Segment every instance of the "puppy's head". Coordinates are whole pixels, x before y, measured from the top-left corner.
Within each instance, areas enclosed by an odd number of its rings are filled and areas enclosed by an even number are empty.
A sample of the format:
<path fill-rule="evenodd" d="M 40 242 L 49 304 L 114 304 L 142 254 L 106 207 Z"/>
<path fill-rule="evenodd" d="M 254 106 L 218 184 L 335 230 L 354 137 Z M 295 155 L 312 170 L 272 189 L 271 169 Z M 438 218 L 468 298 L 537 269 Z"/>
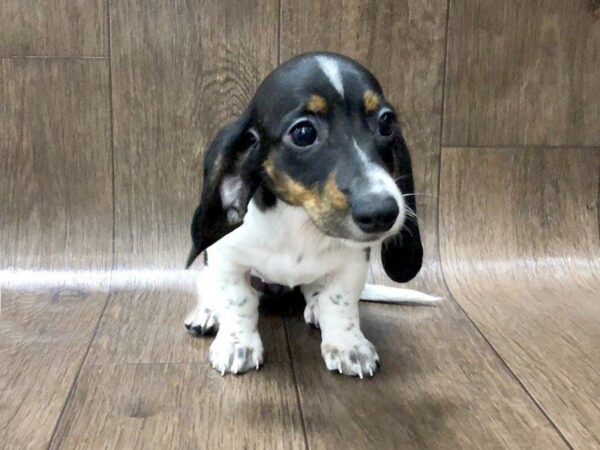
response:
<path fill-rule="evenodd" d="M 195 214 L 192 229 L 194 244 L 192 259 L 200 252 L 241 223 L 249 201 L 259 187 L 263 196 L 274 197 L 292 205 L 303 207 L 316 225 L 324 233 L 355 245 L 370 246 L 383 240 L 382 261 L 389 276 L 396 281 L 407 281 L 417 273 L 421 265 L 422 251 L 418 226 L 414 218 L 415 206 L 410 158 L 392 106 L 386 101 L 379 83 L 369 71 L 351 59 L 333 53 L 309 53 L 297 57 L 280 66 L 264 80 L 245 112 L 235 121 L 221 130 L 206 153 L 204 186 L 201 203 Z"/>

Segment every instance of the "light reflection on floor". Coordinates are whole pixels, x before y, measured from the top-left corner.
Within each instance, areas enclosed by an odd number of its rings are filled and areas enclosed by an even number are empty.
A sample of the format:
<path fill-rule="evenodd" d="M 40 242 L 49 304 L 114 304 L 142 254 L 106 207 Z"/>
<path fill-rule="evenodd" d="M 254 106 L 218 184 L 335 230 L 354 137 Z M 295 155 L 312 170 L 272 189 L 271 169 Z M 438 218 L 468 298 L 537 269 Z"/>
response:
<path fill-rule="evenodd" d="M 111 288 L 166 287 L 180 287 L 187 290 L 193 288 L 199 272 L 190 270 L 125 270 L 103 271 L 96 270 L 80 271 L 58 270 L 0 270 L 0 288 L 20 289 L 54 287 L 68 287 L 103 290 Z"/>

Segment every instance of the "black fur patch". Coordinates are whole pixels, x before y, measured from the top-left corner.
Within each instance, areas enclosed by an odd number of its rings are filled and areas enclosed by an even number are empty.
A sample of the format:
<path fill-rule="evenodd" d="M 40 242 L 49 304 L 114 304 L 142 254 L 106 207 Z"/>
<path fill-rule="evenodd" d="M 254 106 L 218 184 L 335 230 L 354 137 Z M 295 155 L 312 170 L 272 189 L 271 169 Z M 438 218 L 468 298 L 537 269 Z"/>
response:
<path fill-rule="evenodd" d="M 253 198 L 255 203 L 259 210 L 264 211 L 275 206 L 277 202 L 277 198 L 274 193 L 263 184 L 261 184 L 258 188 Z"/>

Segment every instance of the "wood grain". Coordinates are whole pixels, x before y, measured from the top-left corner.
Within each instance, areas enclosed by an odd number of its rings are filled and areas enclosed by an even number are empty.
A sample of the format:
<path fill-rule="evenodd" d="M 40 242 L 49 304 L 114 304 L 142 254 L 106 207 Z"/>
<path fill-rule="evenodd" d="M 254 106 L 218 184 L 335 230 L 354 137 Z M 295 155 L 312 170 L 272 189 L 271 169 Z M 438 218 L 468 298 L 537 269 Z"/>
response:
<path fill-rule="evenodd" d="M 84 369 L 72 401 L 69 405 L 51 449 L 110 448 L 147 449 L 232 449 L 241 448 L 264 449 L 305 449 L 300 417 L 297 411 L 295 393 L 288 364 L 273 364 L 262 370 L 239 377 L 221 377 L 217 372 L 203 364 L 144 364 L 140 365 L 114 365 L 88 366 Z"/>
<path fill-rule="evenodd" d="M 112 203 L 108 69 L 107 61 L 91 60 L 30 60 L 0 59 L 0 152 L 2 156 L 0 160 L 0 231 L 0 268 L 38 269 L 105 270 L 111 265 Z"/>
<path fill-rule="evenodd" d="M 111 9 L 115 160 L 116 228 L 116 267 L 182 268 L 191 244 L 189 229 L 192 215 L 200 196 L 202 152 L 219 128 L 243 109 L 259 83 L 277 64 L 277 0 L 241 1 L 174 2 L 129 0 L 115 3 Z"/>
<path fill-rule="evenodd" d="M 54 0 L 50 3 L 33 0 L 1 0 L 0 5 L 0 56 L 57 56 L 61 57 L 104 56 L 108 54 L 107 0 Z"/>
<path fill-rule="evenodd" d="M 348 1 L 282 0 L 281 39 L 281 57 L 282 61 L 302 52 L 316 50 L 338 51 L 356 59 L 370 69 L 381 83 L 388 99 L 396 107 L 411 154 L 417 193 L 418 214 L 424 243 L 425 259 L 424 268 L 412 285 L 424 289 L 432 283 L 439 283 L 437 240 L 437 197 L 442 90 L 445 36 L 446 0 L 422 2 L 418 0 L 402 1 L 366 1 L 354 0 Z M 390 281 L 383 273 L 381 267 L 375 267 L 372 279 Z"/>
<path fill-rule="evenodd" d="M 589 448 L 600 446 L 600 379 L 598 373 L 600 362 L 600 244 L 598 224 L 598 188 L 600 180 L 600 149 L 445 149 L 443 154 L 441 212 L 441 250 L 445 274 L 452 293 L 529 391 L 574 447 Z"/>
<path fill-rule="evenodd" d="M 557 432 L 534 404 L 453 301 L 447 300 L 439 307 L 401 307 L 393 305 L 362 305 L 361 320 L 363 331 L 378 349 L 382 364 L 380 372 L 371 379 L 360 380 L 328 372 L 320 356 L 320 333 L 307 327 L 298 315 L 288 321 L 290 341 L 310 448 L 394 449 L 403 448 L 531 448 L 542 449 L 567 448 Z"/>
<path fill-rule="evenodd" d="M 171 288 L 156 286 L 152 287 L 115 289 L 111 292 L 109 303 L 90 352 L 89 363 L 202 363 L 209 367 L 208 356 L 208 349 L 213 339 L 212 337 L 194 337 L 187 332 L 183 324 L 185 317 L 196 306 L 196 294 L 192 291 L 186 291 L 176 287 Z M 289 361 L 287 342 L 280 316 L 268 310 L 262 312 L 259 323 L 259 330 L 264 343 L 267 363 Z"/>
<path fill-rule="evenodd" d="M 20 290 L 2 289 L 1 296 L 0 329 L 0 448 L 8 450 L 45 448 L 49 442 L 72 385 L 81 366 L 106 299 L 106 294 L 65 287 L 64 288 L 36 290 L 32 289 Z"/>
<path fill-rule="evenodd" d="M 541 0 L 531 1 L 455 0 L 450 5 L 443 143 L 447 146 L 506 146 L 537 145 L 600 146 L 600 135 L 597 124 L 600 120 L 600 66 L 597 62 L 600 58 L 600 24 L 590 15 L 588 2 L 581 0 Z"/>

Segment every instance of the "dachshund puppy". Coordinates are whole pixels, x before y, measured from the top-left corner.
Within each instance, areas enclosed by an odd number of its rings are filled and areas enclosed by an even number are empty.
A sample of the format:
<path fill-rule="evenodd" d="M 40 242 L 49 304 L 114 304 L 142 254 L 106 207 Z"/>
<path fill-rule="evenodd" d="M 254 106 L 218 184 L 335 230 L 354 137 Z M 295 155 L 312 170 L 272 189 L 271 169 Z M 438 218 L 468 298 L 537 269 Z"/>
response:
<path fill-rule="evenodd" d="M 436 299 L 414 291 L 365 285 L 370 253 L 381 250 L 382 265 L 394 281 L 406 282 L 415 276 L 421 267 L 423 253 L 415 211 L 415 202 L 410 157 L 393 108 L 386 100 L 378 82 L 368 70 L 353 60 L 338 54 L 321 52 L 300 55 L 281 65 L 266 78 L 241 116 L 220 130 L 205 154 L 203 192 L 192 222 L 193 245 L 188 261 L 188 267 L 202 251 L 209 250 L 208 266 L 199 274 L 199 305 L 186 321 L 186 327 L 197 335 L 219 330 L 210 348 L 210 363 L 221 373 L 242 373 L 263 363 L 263 344 L 257 330 L 259 297 L 249 281 L 252 274 L 267 282 L 291 287 L 299 286 L 307 302 L 304 316 L 307 322 L 321 328 L 322 335 L 321 352 L 328 369 L 355 376 L 374 375 L 379 359 L 375 348 L 360 330 L 358 302 L 361 296 L 371 299 L 428 302 Z"/>

